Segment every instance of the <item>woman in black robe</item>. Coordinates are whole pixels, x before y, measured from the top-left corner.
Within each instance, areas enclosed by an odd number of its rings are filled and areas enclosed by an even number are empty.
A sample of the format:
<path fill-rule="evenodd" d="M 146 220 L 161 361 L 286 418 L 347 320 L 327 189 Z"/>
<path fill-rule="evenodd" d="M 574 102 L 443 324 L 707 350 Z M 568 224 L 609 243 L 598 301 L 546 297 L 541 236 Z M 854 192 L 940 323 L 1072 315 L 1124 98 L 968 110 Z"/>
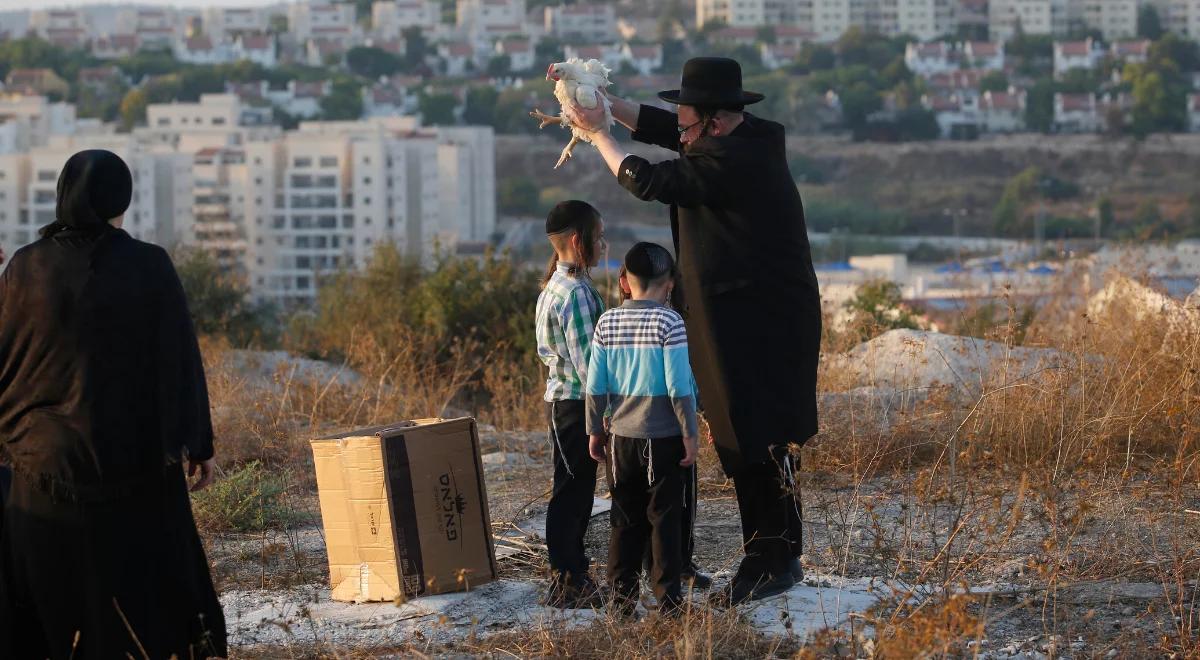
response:
<path fill-rule="evenodd" d="M 226 655 L 224 619 L 192 515 L 182 462 L 196 479 L 194 491 L 212 480 L 212 431 L 203 367 L 180 281 L 165 250 L 134 239 L 119 227 L 132 195 L 132 176 L 123 161 L 111 152 L 89 149 L 69 158 L 58 180 L 56 222 L 43 229 L 41 239 L 17 252 L 0 278 L 0 461 L 13 469 L 0 538 L 0 658 L 199 658 Z"/>

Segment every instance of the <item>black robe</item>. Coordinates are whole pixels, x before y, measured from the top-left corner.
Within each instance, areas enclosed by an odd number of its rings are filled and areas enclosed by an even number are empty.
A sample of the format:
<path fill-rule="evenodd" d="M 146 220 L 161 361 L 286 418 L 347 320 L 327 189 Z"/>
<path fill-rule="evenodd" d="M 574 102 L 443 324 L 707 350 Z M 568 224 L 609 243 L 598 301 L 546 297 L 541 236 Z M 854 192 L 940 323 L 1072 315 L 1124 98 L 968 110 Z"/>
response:
<path fill-rule="evenodd" d="M 180 281 L 166 252 L 107 225 L 82 230 L 68 226 L 18 251 L 0 277 L 0 461 L 12 466 L 13 478 L 0 535 L 0 658 L 87 658 L 142 657 L 141 646 L 152 658 L 224 656 L 226 652 L 224 620 L 192 516 L 181 462 L 185 455 L 201 461 L 213 455 L 212 432 L 203 367 Z"/>
<path fill-rule="evenodd" d="M 817 431 L 816 384 L 821 332 L 820 299 L 800 197 L 787 165 L 784 126 L 746 113 L 743 122 L 728 136 L 698 138 L 686 151 L 680 146 L 676 114 L 649 106 L 642 106 L 633 139 L 680 152 L 680 158 L 653 164 L 637 155 L 623 160 L 618 175 L 620 184 L 640 199 L 670 204 L 672 232 L 681 276 L 677 306 L 685 320 L 699 396 L 725 472 L 731 476 L 744 466 L 769 460 L 769 445 L 802 444 Z"/>

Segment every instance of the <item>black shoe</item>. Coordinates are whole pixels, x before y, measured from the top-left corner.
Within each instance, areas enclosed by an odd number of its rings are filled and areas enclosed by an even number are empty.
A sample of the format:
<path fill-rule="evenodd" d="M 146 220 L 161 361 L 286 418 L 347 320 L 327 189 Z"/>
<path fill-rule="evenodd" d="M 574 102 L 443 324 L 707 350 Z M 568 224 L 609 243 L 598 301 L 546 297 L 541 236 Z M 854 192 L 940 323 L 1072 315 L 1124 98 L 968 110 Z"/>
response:
<path fill-rule="evenodd" d="M 560 609 L 600 609 L 604 607 L 606 600 L 606 596 L 588 573 L 580 575 L 572 575 L 564 579 L 560 578 L 552 579 L 547 595 L 542 601 L 543 605 Z"/>
<path fill-rule="evenodd" d="M 732 607 L 753 600 L 759 600 L 788 592 L 796 583 L 789 572 L 779 576 L 764 576 L 757 579 L 736 579 L 730 584 L 710 597 L 710 604 L 716 607 Z"/>
<path fill-rule="evenodd" d="M 610 599 L 608 603 L 608 612 L 615 620 L 626 622 L 634 622 L 638 621 L 637 606 L 640 599 L 640 584 L 633 589 L 616 585 L 612 586 Z"/>
<path fill-rule="evenodd" d="M 565 606 L 568 596 L 568 588 L 565 580 L 561 577 L 555 576 L 550 579 L 548 585 L 547 590 L 540 602 L 540 604 L 547 607 L 562 608 Z"/>
<path fill-rule="evenodd" d="M 602 609 L 607 602 L 607 595 L 598 583 L 594 581 L 589 573 L 584 573 L 576 577 L 574 575 L 570 581 L 571 585 L 572 596 L 569 600 L 567 609 Z"/>
<path fill-rule="evenodd" d="M 686 566 L 681 573 L 681 582 L 685 587 L 690 585 L 693 589 L 702 590 L 712 587 L 712 577 L 701 572 L 699 566 L 694 562 L 692 562 Z"/>
<path fill-rule="evenodd" d="M 795 582 L 798 583 L 802 582 L 804 577 L 804 571 L 799 557 L 794 557 L 789 563 L 789 570 Z"/>

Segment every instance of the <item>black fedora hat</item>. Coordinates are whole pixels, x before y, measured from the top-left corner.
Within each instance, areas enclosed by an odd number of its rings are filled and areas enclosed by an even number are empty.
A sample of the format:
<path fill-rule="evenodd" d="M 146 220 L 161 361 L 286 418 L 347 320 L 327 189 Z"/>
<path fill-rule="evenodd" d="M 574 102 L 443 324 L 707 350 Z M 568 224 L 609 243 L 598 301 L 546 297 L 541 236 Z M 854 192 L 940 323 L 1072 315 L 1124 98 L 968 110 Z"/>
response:
<path fill-rule="evenodd" d="M 740 66 L 736 60 L 720 57 L 698 57 L 687 60 L 682 71 L 681 89 L 664 91 L 658 94 L 660 99 L 673 104 L 707 106 L 732 106 L 753 104 L 763 100 L 764 95 L 752 92 L 747 92 L 742 89 L 742 75 Z"/>

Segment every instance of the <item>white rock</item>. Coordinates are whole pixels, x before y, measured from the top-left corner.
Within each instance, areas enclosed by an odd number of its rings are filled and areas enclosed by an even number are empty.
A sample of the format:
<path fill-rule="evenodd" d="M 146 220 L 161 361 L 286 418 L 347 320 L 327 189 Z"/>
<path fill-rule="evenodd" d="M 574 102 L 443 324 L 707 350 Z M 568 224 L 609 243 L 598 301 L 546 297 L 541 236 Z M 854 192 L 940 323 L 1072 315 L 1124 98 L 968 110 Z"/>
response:
<path fill-rule="evenodd" d="M 846 354 L 829 356 L 830 372 L 849 379 L 854 386 L 882 388 L 896 392 L 921 392 L 937 387 L 946 387 L 959 394 L 974 398 L 988 385 L 1032 380 L 1047 370 L 1068 368 L 1077 361 L 1076 357 L 1059 350 L 1017 347 L 975 338 L 912 330 L 892 330 L 856 347 Z"/>

